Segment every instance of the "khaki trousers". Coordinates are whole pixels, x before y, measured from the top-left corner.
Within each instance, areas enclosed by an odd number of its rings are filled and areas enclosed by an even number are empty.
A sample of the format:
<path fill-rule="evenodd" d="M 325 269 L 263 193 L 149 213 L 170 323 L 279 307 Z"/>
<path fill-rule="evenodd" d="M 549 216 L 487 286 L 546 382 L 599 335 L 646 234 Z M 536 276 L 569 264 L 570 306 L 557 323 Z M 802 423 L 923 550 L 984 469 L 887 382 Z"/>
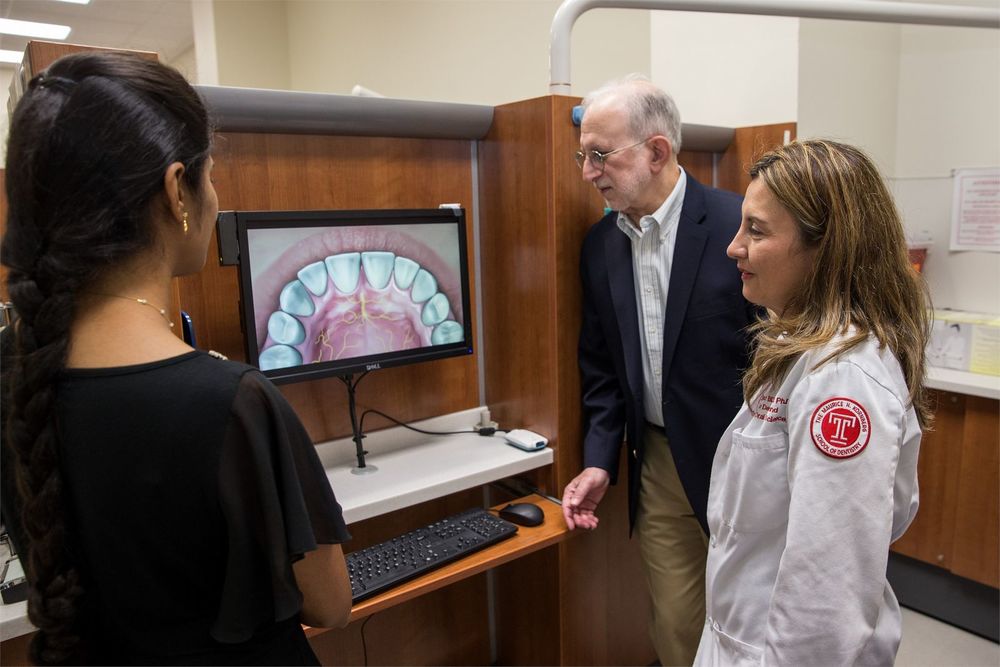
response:
<path fill-rule="evenodd" d="M 652 617 L 650 621 L 650 634 L 660 662 L 663 666 L 692 665 L 696 653 L 705 620 L 705 570 L 708 546 L 708 539 L 694 515 L 679 478 L 666 437 L 659 429 L 649 427 L 646 431 L 637 524 L 639 543 L 651 597 Z"/>

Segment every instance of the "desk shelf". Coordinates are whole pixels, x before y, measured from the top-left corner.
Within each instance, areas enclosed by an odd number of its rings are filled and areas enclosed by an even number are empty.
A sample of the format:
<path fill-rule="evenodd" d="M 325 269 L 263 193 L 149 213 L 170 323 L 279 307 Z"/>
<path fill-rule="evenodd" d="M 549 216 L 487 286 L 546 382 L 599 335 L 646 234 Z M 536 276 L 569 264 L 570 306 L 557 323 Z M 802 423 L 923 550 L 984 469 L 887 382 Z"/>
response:
<path fill-rule="evenodd" d="M 562 541 L 571 535 L 562 516 L 561 506 L 538 495 L 533 494 L 513 501 L 537 504 L 543 511 L 545 516 L 543 523 L 534 527 L 518 526 L 517 535 L 467 556 L 359 603 L 353 607 L 350 618 L 351 622 L 362 619 L 373 614 L 406 602 L 414 598 L 478 574 Z M 307 635 L 312 636 L 326 632 L 327 628 L 306 628 Z M 506 502 L 492 508 L 498 511 Z"/>

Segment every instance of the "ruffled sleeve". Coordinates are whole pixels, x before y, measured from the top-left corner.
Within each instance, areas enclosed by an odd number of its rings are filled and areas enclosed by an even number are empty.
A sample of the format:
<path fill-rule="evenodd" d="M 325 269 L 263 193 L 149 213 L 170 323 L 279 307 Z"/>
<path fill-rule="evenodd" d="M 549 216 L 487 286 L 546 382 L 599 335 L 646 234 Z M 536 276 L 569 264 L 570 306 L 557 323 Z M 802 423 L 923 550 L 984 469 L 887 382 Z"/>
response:
<path fill-rule="evenodd" d="M 293 577 L 292 563 L 321 544 L 341 543 L 350 539 L 341 511 L 310 438 L 294 412 L 276 388 L 255 370 L 242 375 L 219 459 L 219 500 L 227 528 L 228 550 L 218 615 L 210 632 L 216 641 L 231 643 L 246 641 L 260 626 L 290 618 L 301 610 L 302 596 Z"/>

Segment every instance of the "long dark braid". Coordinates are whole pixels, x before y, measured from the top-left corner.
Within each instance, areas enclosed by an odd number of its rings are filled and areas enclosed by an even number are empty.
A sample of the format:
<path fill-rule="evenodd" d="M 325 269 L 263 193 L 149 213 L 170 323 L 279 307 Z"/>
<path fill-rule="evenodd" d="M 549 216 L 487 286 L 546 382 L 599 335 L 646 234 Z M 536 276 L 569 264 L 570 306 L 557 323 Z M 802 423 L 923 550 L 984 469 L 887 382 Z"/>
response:
<path fill-rule="evenodd" d="M 15 356 L 3 369 L 9 394 L 6 439 L 15 456 L 17 486 L 22 504 L 21 522 L 27 545 L 21 545 L 29 584 L 28 611 L 31 622 L 40 629 L 31 643 L 31 657 L 38 665 L 85 661 L 77 608 L 84 589 L 71 537 L 73 509 L 65 504 L 59 451 L 72 443 L 58 442 L 55 406 L 59 374 L 65 366 L 77 294 L 104 271 L 150 246 L 155 237 L 151 213 L 154 200 L 163 190 L 163 177 L 168 164 L 182 162 L 188 187 L 198 193 L 212 137 L 203 103 L 179 73 L 158 63 L 123 54 L 86 53 L 63 57 L 31 82 L 12 119 L 7 161 L 8 229 L 2 244 L 2 262 L 9 267 L 8 290 L 17 312 Z"/>

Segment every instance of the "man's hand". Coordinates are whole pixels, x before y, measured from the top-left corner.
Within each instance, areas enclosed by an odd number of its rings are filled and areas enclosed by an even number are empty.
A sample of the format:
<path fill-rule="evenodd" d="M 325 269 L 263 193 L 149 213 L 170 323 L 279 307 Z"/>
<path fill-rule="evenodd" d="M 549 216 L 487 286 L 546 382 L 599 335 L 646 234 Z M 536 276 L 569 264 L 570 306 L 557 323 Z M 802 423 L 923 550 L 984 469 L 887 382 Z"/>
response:
<path fill-rule="evenodd" d="M 562 511 L 567 526 L 572 530 L 577 527 L 592 530 L 597 527 L 599 520 L 595 513 L 597 506 L 605 494 L 610 482 L 610 475 L 605 469 L 594 467 L 590 467 L 585 469 L 566 486 L 562 500 Z"/>

